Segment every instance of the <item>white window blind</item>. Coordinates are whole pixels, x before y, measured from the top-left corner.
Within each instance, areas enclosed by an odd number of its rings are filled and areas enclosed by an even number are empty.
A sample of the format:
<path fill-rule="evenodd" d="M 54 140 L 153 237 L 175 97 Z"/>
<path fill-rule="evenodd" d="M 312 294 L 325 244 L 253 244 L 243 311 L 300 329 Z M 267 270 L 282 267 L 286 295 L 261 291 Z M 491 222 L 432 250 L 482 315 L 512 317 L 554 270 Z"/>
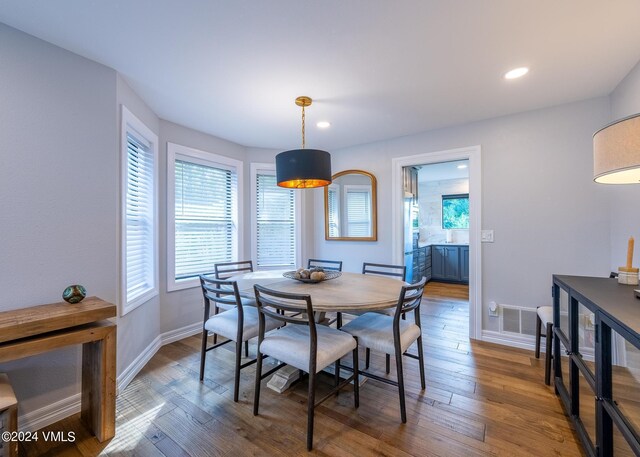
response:
<path fill-rule="evenodd" d="M 154 196 L 154 154 L 148 142 L 127 131 L 126 135 L 127 163 L 127 172 L 125 210 L 126 264 L 126 294 L 125 300 L 128 305 L 155 288 L 155 239 L 154 216 L 155 201 Z"/>
<path fill-rule="evenodd" d="M 349 237 L 366 237 L 371 236 L 370 223 L 370 192 L 366 190 L 347 190 L 347 229 Z"/>
<path fill-rule="evenodd" d="M 330 185 L 328 189 L 328 210 L 329 218 L 328 222 L 329 226 L 329 237 L 340 237 L 339 214 L 339 198 L 338 191 L 336 186 Z"/>
<path fill-rule="evenodd" d="M 256 173 L 256 257 L 257 267 L 272 267 L 276 266 L 295 267 L 296 261 L 296 248 L 295 191 L 277 186 L 276 177 L 272 174 Z"/>
<path fill-rule="evenodd" d="M 175 164 L 175 279 L 190 278 L 213 270 L 216 263 L 236 260 L 237 228 L 235 224 L 237 203 L 237 175 L 235 170 L 176 159 Z"/>

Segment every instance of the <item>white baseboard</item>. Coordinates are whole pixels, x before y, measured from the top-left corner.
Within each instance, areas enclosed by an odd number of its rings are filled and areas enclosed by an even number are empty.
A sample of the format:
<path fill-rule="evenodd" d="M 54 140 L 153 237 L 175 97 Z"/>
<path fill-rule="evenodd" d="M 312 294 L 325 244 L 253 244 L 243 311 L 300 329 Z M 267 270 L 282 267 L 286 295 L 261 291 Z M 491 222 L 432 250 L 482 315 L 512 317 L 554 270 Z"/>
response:
<path fill-rule="evenodd" d="M 81 411 L 81 394 L 78 393 L 41 408 L 27 413 L 19 417 L 18 422 L 20 431 L 28 431 L 33 432 Z"/>
<path fill-rule="evenodd" d="M 161 341 L 161 345 L 163 346 L 182 339 L 192 336 L 201 332 L 203 327 L 202 322 L 197 322 L 192 324 L 191 324 L 184 327 L 166 332 L 160 335 Z"/>
<path fill-rule="evenodd" d="M 202 331 L 202 322 L 197 322 L 184 327 L 166 332 L 155 338 L 118 377 L 116 383 L 117 394 L 123 390 L 135 377 L 156 353 L 163 346 L 198 333 Z M 39 409 L 32 411 L 20 416 L 18 422 L 20 431 L 35 431 L 81 411 L 81 393 L 73 395 Z"/>
<path fill-rule="evenodd" d="M 499 344 L 507 346 L 530 350 L 535 350 L 535 337 L 531 335 L 522 335 L 513 333 L 499 332 L 487 330 L 482 330 L 482 341 Z"/>
<path fill-rule="evenodd" d="M 162 345 L 160 336 L 158 336 L 138 355 L 130 365 L 125 368 L 117 379 L 116 395 L 118 395 L 134 378 L 158 351 Z"/>
<path fill-rule="evenodd" d="M 202 322 L 197 322 L 187 326 L 166 332 L 161 334 L 152 341 L 150 345 L 146 347 L 140 355 L 118 376 L 117 385 L 117 393 L 123 390 L 135 377 L 156 353 L 163 346 L 188 337 L 198 333 L 202 331 Z"/>

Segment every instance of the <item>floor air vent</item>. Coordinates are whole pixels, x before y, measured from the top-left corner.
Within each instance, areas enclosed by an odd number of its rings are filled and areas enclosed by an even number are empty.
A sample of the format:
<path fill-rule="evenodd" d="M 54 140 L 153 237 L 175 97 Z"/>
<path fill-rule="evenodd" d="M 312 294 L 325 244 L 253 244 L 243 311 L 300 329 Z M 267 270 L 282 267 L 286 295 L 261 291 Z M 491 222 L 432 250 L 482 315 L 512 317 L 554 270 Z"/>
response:
<path fill-rule="evenodd" d="M 536 315 L 535 309 L 506 305 L 500 305 L 502 309 L 501 318 L 501 332 L 506 332 L 527 335 L 535 335 Z"/>

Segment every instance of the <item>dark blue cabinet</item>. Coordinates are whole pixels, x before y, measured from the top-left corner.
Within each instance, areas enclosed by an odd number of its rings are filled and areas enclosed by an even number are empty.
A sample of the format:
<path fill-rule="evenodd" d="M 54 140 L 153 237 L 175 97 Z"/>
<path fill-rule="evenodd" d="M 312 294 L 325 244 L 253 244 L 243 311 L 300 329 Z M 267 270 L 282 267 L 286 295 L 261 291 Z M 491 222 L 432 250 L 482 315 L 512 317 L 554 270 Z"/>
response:
<path fill-rule="evenodd" d="M 469 279 L 469 246 L 464 246 L 460 248 L 461 272 L 461 280 L 468 283 Z"/>
<path fill-rule="evenodd" d="M 468 283 L 469 277 L 469 250 L 468 246 L 454 245 L 434 245 L 431 247 L 432 257 L 432 265 L 431 278 L 434 280 L 453 282 Z"/>
<path fill-rule="evenodd" d="M 412 255 L 413 254 L 411 275 L 406 280 L 413 283 L 420 281 L 422 277 L 427 277 L 427 281 L 431 279 L 431 248 L 427 246 L 425 247 L 421 247 L 413 250 Z"/>

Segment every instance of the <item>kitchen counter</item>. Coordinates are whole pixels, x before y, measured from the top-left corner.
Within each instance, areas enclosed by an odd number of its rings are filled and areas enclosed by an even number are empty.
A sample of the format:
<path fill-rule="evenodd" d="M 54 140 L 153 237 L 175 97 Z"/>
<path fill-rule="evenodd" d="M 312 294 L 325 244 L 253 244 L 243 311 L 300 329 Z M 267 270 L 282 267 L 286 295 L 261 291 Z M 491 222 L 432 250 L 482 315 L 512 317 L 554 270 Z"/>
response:
<path fill-rule="evenodd" d="M 436 242 L 422 242 L 418 241 L 418 247 L 428 247 L 433 245 L 452 246 L 469 246 L 469 244 L 467 243 L 456 243 Z"/>

